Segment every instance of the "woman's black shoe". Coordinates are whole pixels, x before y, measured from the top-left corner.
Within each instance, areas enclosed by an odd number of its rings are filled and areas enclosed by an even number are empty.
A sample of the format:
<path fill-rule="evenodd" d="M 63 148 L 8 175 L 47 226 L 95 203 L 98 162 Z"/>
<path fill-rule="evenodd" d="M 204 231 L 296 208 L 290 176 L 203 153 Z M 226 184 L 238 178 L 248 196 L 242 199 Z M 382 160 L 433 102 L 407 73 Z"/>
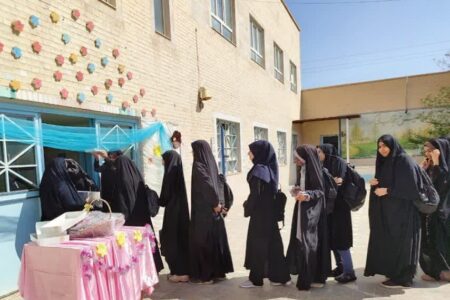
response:
<path fill-rule="evenodd" d="M 337 277 L 343 274 L 343 270 L 342 267 L 337 267 L 331 271 L 331 276 L 333 277 Z"/>
<path fill-rule="evenodd" d="M 346 274 L 344 273 L 336 277 L 335 278 L 336 281 L 342 284 L 344 284 L 355 281 L 357 278 L 354 273 L 350 274 Z"/>

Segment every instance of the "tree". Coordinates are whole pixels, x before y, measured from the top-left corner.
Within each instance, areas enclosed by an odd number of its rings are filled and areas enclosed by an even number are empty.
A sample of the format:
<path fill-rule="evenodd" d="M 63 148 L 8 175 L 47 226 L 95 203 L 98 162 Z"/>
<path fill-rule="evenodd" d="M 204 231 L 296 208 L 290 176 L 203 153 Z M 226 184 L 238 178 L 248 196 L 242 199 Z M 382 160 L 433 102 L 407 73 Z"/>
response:
<path fill-rule="evenodd" d="M 419 118 L 424 122 L 430 125 L 428 132 L 430 137 L 437 137 L 446 136 L 450 134 L 450 87 L 442 87 L 437 95 L 433 96 L 429 95 L 421 101 L 430 109 L 420 114 Z"/>
<path fill-rule="evenodd" d="M 350 139 L 353 143 L 357 143 L 363 141 L 364 137 L 364 134 L 358 122 L 355 122 L 352 126 L 350 135 Z"/>

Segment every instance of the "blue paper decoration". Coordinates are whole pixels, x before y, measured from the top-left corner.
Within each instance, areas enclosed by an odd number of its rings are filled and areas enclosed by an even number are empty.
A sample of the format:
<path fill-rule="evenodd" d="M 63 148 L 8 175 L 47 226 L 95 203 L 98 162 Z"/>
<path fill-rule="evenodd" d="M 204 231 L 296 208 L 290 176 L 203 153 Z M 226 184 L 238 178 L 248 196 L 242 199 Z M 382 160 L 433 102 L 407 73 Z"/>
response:
<path fill-rule="evenodd" d="M 20 59 L 22 56 L 22 51 L 21 49 L 17 47 L 13 47 L 11 51 L 12 56 L 16 59 Z"/>
<path fill-rule="evenodd" d="M 112 103 L 113 99 L 114 99 L 113 95 L 109 93 L 106 97 L 106 99 L 108 103 Z"/>
<path fill-rule="evenodd" d="M 108 65 L 109 63 L 109 58 L 107 57 L 103 57 L 101 60 L 102 67 L 103 65 L 104 67 Z"/>
<path fill-rule="evenodd" d="M 85 94 L 81 92 L 77 94 L 77 100 L 80 104 L 84 102 L 86 99 Z"/>
<path fill-rule="evenodd" d="M 34 15 L 32 15 L 31 17 L 30 15 L 29 21 L 30 25 L 34 28 L 39 27 L 41 23 L 40 18 Z"/>
<path fill-rule="evenodd" d="M 97 38 L 95 41 L 95 46 L 96 48 L 100 48 L 102 44 L 102 43 L 101 39 Z"/>
<path fill-rule="evenodd" d="M 64 43 L 64 44 L 68 44 L 71 40 L 71 38 L 69 34 L 65 33 L 63 35 L 62 33 L 62 38 L 61 38 Z"/>
<path fill-rule="evenodd" d="M 87 67 L 88 72 L 91 74 L 95 71 L 96 67 L 95 64 L 91 63 L 89 63 Z"/>

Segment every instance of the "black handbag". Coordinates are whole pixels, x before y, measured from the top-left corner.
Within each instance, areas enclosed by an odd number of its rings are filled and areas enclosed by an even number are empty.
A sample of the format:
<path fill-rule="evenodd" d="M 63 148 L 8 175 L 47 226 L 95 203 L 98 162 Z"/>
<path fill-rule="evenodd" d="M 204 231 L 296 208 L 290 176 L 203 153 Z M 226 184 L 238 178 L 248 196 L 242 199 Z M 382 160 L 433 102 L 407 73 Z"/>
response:
<path fill-rule="evenodd" d="M 418 186 L 419 193 L 418 197 L 414 200 L 414 204 L 419 211 L 424 214 L 430 214 L 434 213 L 437 209 L 440 201 L 440 198 L 438 193 L 434 187 L 430 177 L 428 175 L 421 167 L 417 166 L 416 169 L 417 170 Z"/>

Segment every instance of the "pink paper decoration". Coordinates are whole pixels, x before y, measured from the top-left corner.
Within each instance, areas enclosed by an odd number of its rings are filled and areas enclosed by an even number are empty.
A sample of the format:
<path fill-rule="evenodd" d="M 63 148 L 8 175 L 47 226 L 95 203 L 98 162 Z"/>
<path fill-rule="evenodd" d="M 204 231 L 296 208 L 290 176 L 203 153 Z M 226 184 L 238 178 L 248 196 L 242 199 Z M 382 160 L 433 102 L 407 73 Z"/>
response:
<path fill-rule="evenodd" d="M 80 49 L 80 53 L 83 57 L 87 55 L 88 53 L 88 49 L 86 47 L 82 46 Z"/>
<path fill-rule="evenodd" d="M 117 58 L 120 54 L 118 49 L 116 47 L 114 50 L 113 48 L 112 54 L 114 58 Z"/>
<path fill-rule="evenodd" d="M 136 103 L 140 100 L 139 99 L 138 95 L 134 95 L 133 98 L 132 97 L 134 103 Z"/>
<path fill-rule="evenodd" d="M 22 32 L 23 32 L 24 26 L 24 25 L 20 20 L 16 20 L 11 23 L 11 27 L 14 33 L 18 35 Z"/>
<path fill-rule="evenodd" d="M 121 78 L 118 79 L 118 84 L 120 87 L 124 87 L 123 86 L 125 83 L 125 79 L 121 77 Z"/>
<path fill-rule="evenodd" d="M 80 11 L 77 9 L 73 9 L 71 13 L 72 19 L 76 21 L 78 20 L 81 15 Z"/>
<path fill-rule="evenodd" d="M 151 113 L 152 117 L 155 117 L 156 113 L 157 112 L 155 108 L 152 108 Z"/>
<path fill-rule="evenodd" d="M 146 92 L 144 88 L 142 88 L 141 87 L 140 92 L 141 97 L 143 97 L 144 96 Z"/>
<path fill-rule="evenodd" d="M 130 105 L 128 101 L 123 101 L 122 104 L 122 109 L 124 110 L 128 110 L 126 109 L 130 108 Z"/>
<path fill-rule="evenodd" d="M 91 91 L 94 96 L 98 94 L 98 87 L 94 85 L 94 86 L 91 87 Z"/>
<path fill-rule="evenodd" d="M 105 88 L 109 90 L 113 83 L 111 79 L 107 79 L 106 81 L 105 79 Z"/>
<path fill-rule="evenodd" d="M 133 73 L 131 72 L 127 72 L 127 78 L 128 80 L 132 80 L 133 78 Z"/>
<path fill-rule="evenodd" d="M 34 78 L 31 83 L 31 84 L 34 89 L 34 90 L 38 90 L 40 89 L 42 85 L 42 81 L 40 79 L 36 78 Z"/>
<path fill-rule="evenodd" d="M 60 92 L 60 95 L 61 99 L 66 100 L 68 97 L 69 93 L 67 89 L 63 88 Z"/>
<path fill-rule="evenodd" d="M 33 52 L 37 54 L 39 54 L 40 53 L 42 49 L 42 45 L 37 41 L 35 41 L 34 43 L 33 41 L 32 48 Z"/>
<path fill-rule="evenodd" d="M 62 66 L 64 63 L 64 56 L 61 55 L 57 55 L 55 59 L 55 61 L 58 66 Z"/>
<path fill-rule="evenodd" d="M 59 71 L 55 71 L 53 75 L 53 76 L 56 82 L 57 80 L 57 82 L 61 81 L 63 76 L 61 72 Z"/>
<path fill-rule="evenodd" d="M 88 21 L 87 23 L 86 21 L 86 27 L 87 31 L 91 33 L 93 31 L 94 27 L 95 27 L 93 22 L 92 21 Z"/>
<path fill-rule="evenodd" d="M 4 44 L 0 42 L 0 53 L 3 52 Z"/>
<path fill-rule="evenodd" d="M 76 78 L 78 81 L 82 81 L 84 78 L 84 76 L 82 72 L 80 71 L 79 70 L 76 74 Z"/>
<path fill-rule="evenodd" d="M 141 111 L 141 115 L 142 117 L 146 117 L 147 113 L 147 111 L 144 107 Z"/>

